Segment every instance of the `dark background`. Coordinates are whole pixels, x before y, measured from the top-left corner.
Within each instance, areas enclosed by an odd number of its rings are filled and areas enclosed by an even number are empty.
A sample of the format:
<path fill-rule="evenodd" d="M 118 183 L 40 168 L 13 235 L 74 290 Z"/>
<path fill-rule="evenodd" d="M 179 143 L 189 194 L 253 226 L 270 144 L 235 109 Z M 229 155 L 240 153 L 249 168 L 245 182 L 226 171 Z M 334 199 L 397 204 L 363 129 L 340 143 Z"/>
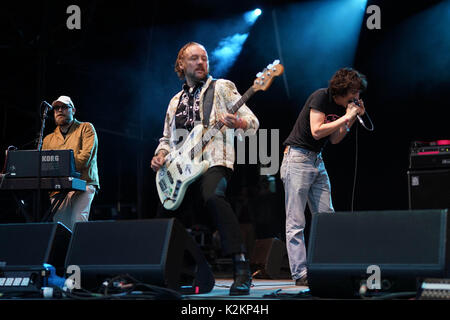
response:
<path fill-rule="evenodd" d="M 353 210 L 395 210 L 408 208 L 408 192 L 407 175 L 410 145 L 414 141 L 431 141 L 450 138 L 446 108 L 448 104 L 447 94 L 450 81 L 450 1 L 368 1 L 367 5 L 376 4 L 381 8 L 381 30 L 368 30 L 365 22 L 370 15 L 364 12 L 365 1 L 217 1 L 187 0 L 182 2 L 129 0 L 121 2 L 99 1 L 21 1 L 2 3 L 0 14 L 0 119 L 1 151 L 12 145 L 22 149 L 34 149 L 40 126 L 40 105 L 43 100 L 51 102 L 61 95 L 70 95 L 77 109 L 76 119 L 93 123 L 98 133 L 99 145 L 98 161 L 101 189 L 94 201 L 91 219 L 145 219 L 154 217 L 158 201 L 153 174 L 149 165 L 162 131 L 163 121 L 168 101 L 182 86 L 172 69 L 178 51 L 188 40 L 205 44 L 212 60 L 212 51 L 223 37 L 236 32 L 238 16 L 259 6 L 264 12 L 251 28 L 241 51 L 233 65 L 222 76 L 233 81 L 242 94 L 252 84 L 255 74 L 275 59 L 280 58 L 285 67 L 285 75 L 275 80 L 268 92 L 258 92 L 248 103 L 258 118 L 262 129 L 279 129 L 280 139 L 279 153 L 280 165 L 283 151 L 282 143 L 289 133 L 307 97 L 317 88 L 327 86 L 327 82 L 336 70 L 349 65 L 366 74 L 369 83 L 368 90 L 363 96 L 367 110 L 376 127 L 373 133 L 355 125 L 343 143 L 328 146 L 323 153 L 331 181 L 335 211 L 351 210 L 353 184 L 356 164 L 357 170 Z M 258 165 L 237 165 L 229 193 L 241 221 L 255 225 L 258 237 L 276 235 L 283 237 L 284 212 L 283 189 L 276 174 L 277 193 L 268 193 L 261 181 Z M 1 222 L 20 221 L 9 194 L 1 193 Z M 68 30 L 66 7 L 76 3 L 81 9 L 81 30 Z M 47 120 L 45 135 L 54 130 L 52 118 Z M 352 2 L 364 7 L 358 13 L 351 7 Z M 213 60 L 210 73 L 216 77 Z M 358 28 L 348 29 L 355 22 Z"/>

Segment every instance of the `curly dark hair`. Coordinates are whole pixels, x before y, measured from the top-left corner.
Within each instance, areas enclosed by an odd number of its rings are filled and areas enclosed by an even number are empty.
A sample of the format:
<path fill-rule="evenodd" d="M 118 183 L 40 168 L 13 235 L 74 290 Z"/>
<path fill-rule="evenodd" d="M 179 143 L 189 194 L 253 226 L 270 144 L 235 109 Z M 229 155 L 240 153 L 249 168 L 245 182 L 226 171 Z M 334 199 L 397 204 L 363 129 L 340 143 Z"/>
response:
<path fill-rule="evenodd" d="M 329 89 L 332 96 L 346 96 L 350 90 L 356 90 L 365 91 L 367 87 L 367 81 L 366 76 L 356 70 L 352 68 L 340 68 L 333 76 L 329 82 Z"/>

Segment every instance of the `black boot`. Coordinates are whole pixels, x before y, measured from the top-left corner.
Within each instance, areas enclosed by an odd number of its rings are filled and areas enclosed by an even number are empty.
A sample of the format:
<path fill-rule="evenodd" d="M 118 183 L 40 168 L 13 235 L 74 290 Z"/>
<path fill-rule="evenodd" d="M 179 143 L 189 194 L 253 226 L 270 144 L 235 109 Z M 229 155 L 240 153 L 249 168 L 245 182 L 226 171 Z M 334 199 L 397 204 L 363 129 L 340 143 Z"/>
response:
<path fill-rule="evenodd" d="M 252 281 L 252 273 L 251 275 L 249 260 L 245 261 L 233 261 L 233 275 L 234 281 L 230 289 L 230 296 L 245 295 L 250 295 L 250 289 Z"/>

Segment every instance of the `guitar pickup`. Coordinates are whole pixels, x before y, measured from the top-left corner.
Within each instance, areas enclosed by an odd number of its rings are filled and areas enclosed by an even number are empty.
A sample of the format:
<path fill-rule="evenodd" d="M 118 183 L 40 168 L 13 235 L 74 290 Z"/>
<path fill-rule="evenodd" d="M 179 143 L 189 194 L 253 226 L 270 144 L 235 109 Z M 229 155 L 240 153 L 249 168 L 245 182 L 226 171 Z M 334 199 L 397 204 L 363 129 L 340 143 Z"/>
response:
<path fill-rule="evenodd" d="M 160 180 L 159 183 L 159 185 L 162 191 L 164 191 L 168 188 L 167 187 L 166 183 L 162 180 Z"/>
<path fill-rule="evenodd" d="M 183 174 L 183 171 L 180 164 L 178 163 L 176 163 L 176 167 L 177 167 L 179 173 L 182 174 Z"/>
<path fill-rule="evenodd" d="M 178 194 L 178 192 L 182 183 L 182 181 L 181 180 L 177 180 L 175 188 L 173 195 L 173 197 L 176 197 Z"/>
<path fill-rule="evenodd" d="M 171 171 L 167 171 L 167 176 L 169 180 L 170 184 L 173 184 L 174 182 L 173 178 L 170 172 Z"/>

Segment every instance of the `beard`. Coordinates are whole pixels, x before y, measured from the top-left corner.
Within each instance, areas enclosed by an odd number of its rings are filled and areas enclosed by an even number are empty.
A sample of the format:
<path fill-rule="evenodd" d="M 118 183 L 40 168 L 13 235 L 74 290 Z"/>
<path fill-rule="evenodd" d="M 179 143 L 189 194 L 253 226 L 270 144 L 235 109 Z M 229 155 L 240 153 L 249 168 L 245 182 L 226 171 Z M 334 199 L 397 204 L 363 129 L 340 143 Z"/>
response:
<path fill-rule="evenodd" d="M 199 68 L 201 69 L 197 69 L 191 72 L 186 73 L 185 76 L 186 78 L 190 78 L 192 81 L 197 82 L 204 81 L 208 76 L 208 71 L 207 69 Z M 202 72 L 197 72 L 200 71 Z"/>
<path fill-rule="evenodd" d="M 58 126 L 62 126 L 66 125 L 70 123 L 72 119 L 69 118 L 69 117 L 62 115 L 58 116 L 56 116 L 54 120 L 55 120 L 55 124 Z"/>

